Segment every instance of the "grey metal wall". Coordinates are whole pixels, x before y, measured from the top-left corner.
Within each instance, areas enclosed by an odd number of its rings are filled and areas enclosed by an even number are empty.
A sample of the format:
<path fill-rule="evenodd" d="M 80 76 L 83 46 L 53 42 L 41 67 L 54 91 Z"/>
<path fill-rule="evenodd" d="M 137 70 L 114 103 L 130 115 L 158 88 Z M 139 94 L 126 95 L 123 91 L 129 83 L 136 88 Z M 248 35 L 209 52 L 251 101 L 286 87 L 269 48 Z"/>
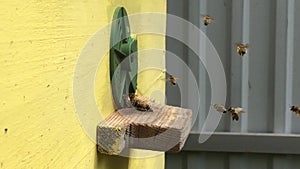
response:
<path fill-rule="evenodd" d="M 297 117 L 289 111 L 289 105 L 300 105 L 300 55 L 300 18 L 300 1 L 296 0 L 168 0 L 168 13 L 182 17 L 188 20 L 205 32 L 217 50 L 224 66 L 227 80 L 227 105 L 232 105 L 244 107 L 247 113 L 242 115 L 240 122 L 232 122 L 229 116 L 223 116 L 215 134 L 204 144 L 199 144 L 197 139 L 210 105 L 210 87 L 205 70 L 202 64 L 193 53 L 183 44 L 171 38 L 167 38 L 167 50 L 181 57 L 192 69 L 197 78 L 201 93 L 201 106 L 197 121 L 183 151 L 178 154 L 167 154 L 166 163 L 166 169 L 181 169 L 185 168 L 192 169 L 272 169 L 295 169 L 300 168 L 300 117 Z M 174 87 L 167 85 L 167 98 L 168 104 L 179 105 L 178 92 Z M 249 53 L 243 57 L 237 56 L 235 46 L 237 42 L 249 43 Z M 207 27 L 203 26 L 201 15 L 208 14 L 214 18 L 215 22 Z M 168 66 L 168 54 L 167 57 L 167 70 Z"/>

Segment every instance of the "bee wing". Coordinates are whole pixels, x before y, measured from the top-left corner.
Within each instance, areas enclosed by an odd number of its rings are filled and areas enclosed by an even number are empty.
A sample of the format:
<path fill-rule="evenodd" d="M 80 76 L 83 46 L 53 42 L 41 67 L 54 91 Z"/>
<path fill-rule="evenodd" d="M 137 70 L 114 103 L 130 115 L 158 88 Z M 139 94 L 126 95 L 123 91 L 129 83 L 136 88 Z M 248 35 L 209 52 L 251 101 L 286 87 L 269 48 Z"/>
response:
<path fill-rule="evenodd" d="M 245 113 L 245 110 L 244 112 L 243 108 L 238 107 L 234 109 L 237 111 L 235 112 L 241 113 Z"/>
<path fill-rule="evenodd" d="M 174 78 L 176 80 L 181 78 L 178 78 L 170 74 L 168 78 L 165 78 L 169 80 L 170 78 Z"/>
<path fill-rule="evenodd" d="M 166 77 L 168 78 L 159 78 L 162 80 L 166 81 L 170 80 L 170 77 Z M 176 79 L 176 78 L 175 77 L 175 79 Z"/>
<path fill-rule="evenodd" d="M 218 112 L 226 112 L 227 110 L 223 105 L 219 104 L 214 104 L 213 108 L 214 107 Z"/>
<path fill-rule="evenodd" d="M 205 20 L 205 18 L 209 18 L 212 22 L 216 22 L 214 21 L 216 20 L 209 15 L 205 15 L 201 14 L 202 19 Z"/>
<path fill-rule="evenodd" d="M 249 48 L 249 44 L 237 43 L 234 44 L 238 47 L 242 47 Z"/>

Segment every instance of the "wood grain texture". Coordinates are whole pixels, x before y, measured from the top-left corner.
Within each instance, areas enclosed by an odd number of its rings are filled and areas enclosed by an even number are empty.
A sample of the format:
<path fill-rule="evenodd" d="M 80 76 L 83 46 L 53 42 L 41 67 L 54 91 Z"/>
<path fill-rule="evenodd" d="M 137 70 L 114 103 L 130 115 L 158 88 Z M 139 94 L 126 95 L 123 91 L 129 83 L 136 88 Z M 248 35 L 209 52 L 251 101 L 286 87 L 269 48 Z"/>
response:
<path fill-rule="evenodd" d="M 97 132 L 97 136 L 98 150 L 103 153 L 112 154 L 119 154 L 126 148 L 132 148 L 145 149 L 159 151 L 165 151 L 176 152 L 180 151 L 184 144 L 191 129 L 191 123 L 192 111 L 188 109 L 184 109 L 177 107 L 152 103 L 151 106 L 152 111 L 139 111 L 134 108 L 126 108 L 118 110 L 112 114 L 98 125 Z"/>

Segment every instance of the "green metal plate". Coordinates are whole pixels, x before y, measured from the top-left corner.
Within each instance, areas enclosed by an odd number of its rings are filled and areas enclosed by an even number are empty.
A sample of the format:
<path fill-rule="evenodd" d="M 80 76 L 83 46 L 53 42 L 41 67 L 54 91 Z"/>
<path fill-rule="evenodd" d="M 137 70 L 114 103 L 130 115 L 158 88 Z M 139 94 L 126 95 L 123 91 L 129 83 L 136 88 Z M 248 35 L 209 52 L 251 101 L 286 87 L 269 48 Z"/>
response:
<path fill-rule="evenodd" d="M 122 96 L 126 96 L 130 93 L 135 93 L 137 84 L 137 71 L 138 67 L 137 52 L 137 41 L 130 37 L 130 27 L 129 22 L 125 8 L 119 7 L 114 11 L 113 21 L 111 26 L 110 43 L 110 77 L 112 89 L 113 98 L 117 109 L 122 108 L 127 106 Z"/>

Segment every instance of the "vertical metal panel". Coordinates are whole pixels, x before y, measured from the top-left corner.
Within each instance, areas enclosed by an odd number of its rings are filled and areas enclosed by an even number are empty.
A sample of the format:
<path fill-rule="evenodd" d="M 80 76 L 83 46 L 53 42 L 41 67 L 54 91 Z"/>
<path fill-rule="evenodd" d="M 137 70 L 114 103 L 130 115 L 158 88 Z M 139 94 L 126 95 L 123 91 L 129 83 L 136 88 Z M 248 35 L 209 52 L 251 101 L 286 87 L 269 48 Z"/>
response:
<path fill-rule="evenodd" d="M 275 156 L 274 156 L 272 160 L 273 160 L 272 167 L 274 169 L 279 169 L 286 168 L 287 164 L 286 156 L 284 155 L 277 156 L 279 155 Z"/>
<path fill-rule="evenodd" d="M 300 82 L 300 56 L 299 58 L 300 51 L 300 21 L 298 17 L 300 16 L 300 9 L 299 11 L 300 5 L 300 1 L 296 1 L 298 0 L 294 1 L 294 23 L 293 27 L 294 31 L 293 37 L 294 43 L 292 47 L 293 52 L 294 50 L 293 57 L 293 73 L 292 77 L 293 81 L 293 100 L 291 104 L 300 106 L 300 88 L 299 90 Z M 300 133 L 300 118 L 295 118 L 295 115 L 292 115 L 292 132 L 295 133 Z"/>
<path fill-rule="evenodd" d="M 274 91 L 274 54 L 275 16 L 275 4 L 273 0 L 266 0 L 262 1 L 258 0 L 251 0 L 249 5 L 250 11 L 250 18 L 247 19 L 250 21 L 249 38 L 249 52 L 248 56 L 246 56 L 249 60 L 249 80 L 245 82 L 249 91 L 249 95 L 248 96 L 249 100 L 248 107 L 248 132 L 273 132 L 273 123 Z"/>
<path fill-rule="evenodd" d="M 203 168 L 212 169 L 222 169 L 226 168 L 226 165 L 228 165 L 228 159 L 225 153 L 206 153 L 206 158 L 205 162 L 206 160 L 205 167 Z"/>
<path fill-rule="evenodd" d="M 166 168 L 169 169 L 295 169 L 299 167 L 300 163 L 300 157 L 295 155 L 274 155 L 260 154 L 238 153 L 222 153 L 200 152 L 182 152 L 178 154 L 166 154 Z M 244 159 L 238 158 L 240 157 L 244 157 Z"/>
<path fill-rule="evenodd" d="M 230 154 L 229 157 L 229 168 L 232 169 L 237 169 L 242 168 L 248 169 L 250 168 L 247 168 L 246 157 L 245 158 L 246 154 Z"/>
<path fill-rule="evenodd" d="M 204 39 L 199 39 L 199 41 L 200 51 L 203 56 L 204 60 L 205 63 L 203 63 L 200 61 L 198 61 L 198 69 L 199 73 L 198 77 L 199 81 L 198 83 L 200 94 L 200 107 L 197 121 L 198 123 L 197 128 L 192 128 L 194 129 L 192 130 L 201 131 L 202 128 L 204 123 L 207 116 L 208 108 L 207 109 L 207 104 L 209 104 L 208 96 L 208 92 L 207 88 L 209 88 L 208 79 L 204 65 L 205 64 L 206 64 L 206 40 Z M 195 22 L 201 30 L 201 31 L 206 32 L 206 27 L 202 24 L 201 15 L 205 15 L 207 6 L 207 0 L 201 0 L 197 5 L 194 1 L 188 0 L 189 6 L 193 6 L 194 8 L 199 9 L 198 16 L 193 15 L 194 11 L 189 11 L 188 19 L 190 20 L 194 20 L 194 21 L 198 20 L 198 24 Z M 188 59 L 189 63 L 193 61 L 190 59 Z"/>
<path fill-rule="evenodd" d="M 166 37 L 166 42 L 167 40 L 166 47 L 168 52 L 166 54 L 166 62 L 169 62 L 171 57 L 174 57 L 174 55 L 179 58 L 186 62 L 187 58 L 186 59 L 187 48 L 182 43 L 171 37 Z M 174 3 L 167 3 L 167 10 L 168 14 L 175 15 L 176 15 L 182 18 L 186 18 L 187 14 L 187 5 L 189 4 L 183 3 L 185 2 L 181 0 Z M 166 83 L 166 88 L 170 89 L 166 91 L 167 103 L 171 105 L 178 106 L 181 104 L 181 96 L 178 88 L 179 87 L 170 85 L 170 83 Z M 181 66 L 176 69 L 176 74 L 173 73 L 175 72 L 168 72 L 179 77 L 186 77 L 181 69 L 182 65 L 177 65 L 175 66 Z M 166 64 L 166 69 L 169 70 L 171 69 L 171 66 L 174 67 L 174 65 Z M 182 25 L 178 25 L 182 27 L 184 26 Z M 168 19 L 167 21 L 167 26 L 168 24 Z M 168 28 L 172 29 L 168 27 L 167 30 L 168 32 Z M 181 79 L 182 81 L 185 79 Z"/>
<path fill-rule="evenodd" d="M 199 72 L 195 75 L 199 82 L 198 86 L 200 95 L 200 108 L 199 112 L 206 112 L 206 83 L 207 79 L 206 78 L 206 74 L 205 69 L 203 65 L 198 58 L 193 52 L 189 50 L 188 52 L 188 56 L 195 56 L 193 57 L 188 57 L 187 60 L 189 67 L 196 72 Z M 207 8 L 203 6 L 206 5 L 198 1 L 187 1 L 189 8 L 187 18 L 191 23 L 199 27 L 201 20 L 200 21 L 199 17 L 201 14 L 201 10 L 199 7 L 201 5 L 203 9 Z M 192 129 L 192 131 L 200 131 L 202 127 L 202 125 L 206 116 L 206 113 L 199 113 L 196 120 L 195 124 Z M 199 53 L 204 56 L 206 56 L 201 53 L 205 53 L 205 47 L 202 41 L 204 41 L 202 39 L 198 39 L 197 44 L 195 45 L 200 46 Z M 193 90 L 189 90 L 189 93 L 195 92 Z M 201 30 L 204 31 L 203 27 L 200 27 Z M 194 78 L 192 77 L 187 77 L 190 78 Z"/>
<path fill-rule="evenodd" d="M 231 63 L 231 85 L 232 89 L 235 89 L 230 91 L 231 101 L 230 105 L 239 107 L 242 106 L 247 112 L 248 104 L 248 90 L 249 62 L 249 56 L 245 55 L 245 57 L 240 57 L 236 52 L 236 43 L 247 43 L 249 40 L 249 1 L 247 0 L 242 1 L 238 0 L 232 0 L 232 29 L 231 34 L 232 38 L 230 44 L 231 42 L 231 58 L 232 56 Z M 239 123 L 231 122 L 231 131 L 241 131 L 246 132 L 248 127 L 247 122 L 248 124 L 248 115 L 243 115 Z"/>
<path fill-rule="evenodd" d="M 203 9 L 203 14 L 208 14 L 215 19 L 214 23 L 206 27 L 206 34 L 216 49 L 218 53 L 223 64 L 226 76 L 227 84 L 227 91 L 230 92 L 230 74 L 231 48 L 231 44 L 227 42 L 229 42 L 231 38 L 231 5 L 231 1 L 225 0 L 227 1 L 213 0 L 208 0 L 205 7 L 208 9 Z M 224 116 L 221 120 L 217 129 L 217 131 L 229 131 L 230 125 L 230 121 L 228 116 Z M 230 104 L 230 95 L 227 95 L 227 103 Z M 207 88 L 208 94 L 211 88 Z M 202 9 L 201 5 L 199 9 Z M 200 24 L 203 26 L 203 23 Z M 210 97 L 207 98 L 210 99 Z M 200 1 L 201 2 L 204 0 Z"/>
<path fill-rule="evenodd" d="M 292 155 L 288 155 L 286 158 L 287 162 L 286 164 L 286 168 L 294 169 L 295 168 L 299 168 L 300 164 L 300 156 Z"/>
<path fill-rule="evenodd" d="M 277 6 L 276 11 L 277 15 L 276 16 L 276 33 L 275 68 L 275 73 L 276 71 L 275 78 L 275 106 L 274 113 L 275 111 L 274 126 L 274 132 L 282 132 L 291 133 L 291 114 L 288 109 L 288 107 L 291 102 L 292 92 L 291 94 L 292 88 L 291 90 L 292 84 L 292 68 L 291 70 L 292 64 L 292 57 L 293 57 L 290 53 L 290 49 L 287 44 L 291 43 L 291 40 L 288 32 L 289 30 L 289 19 L 288 14 L 289 4 L 293 1 L 283 0 L 277 0 L 276 3 Z"/>
<path fill-rule="evenodd" d="M 181 166 L 183 166 L 182 161 L 182 154 L 173 154 L 169 153 L 171 154 L 166 154 L 165 159 L 166 159 L 165 164 L 165 168 L 172 169 L 180 169 L 184 168 Z"/>
<path fill-rule="evenodd" d="M 237 122 L 233 122 L 229 115 L 224 115 L 217 130 L 224 135 L 228 132 L 257 133 L 256 137 L 268 133 L 275 133 L 276 137 L 283 137 L 284 142 L 281 144 L 290 144 L 286 134 L 290 133 L 295 134 L 300 133 L 300 118 L 294 115 L 289 109 L 289 105 L 296 105 L 300 106 L 300 66 L 300 57 L 296 56 L 300 53 L 300 20 L 295 17 L 300 15 L 300 1 L 290 0 L 206 0 L 172 1 L 170 0 L 167 5 L 184 3 L 186 7 L 179 5 L 180 11 L 173 10 L 173 14 L 178 14 L 196 25 L 203 31 L 204 31 L 217 50 L 223 63 L 228 83 L 228 90 L 227 105 L 241 106 L 248 112 L 242 115 L 241 121 Z M 166 163 L 166 168 L 189 168 L 194 169 L 199 168 L 242 169 L 279 169 L 283 168 L 290 169 L 298 168 L 300 164 L 300 150 L 299 155 L 279 154 L 268 154 L 248 153 L 244 151 L 237 151 L 244 153 L 223 152 L 209 152 L 215 150 L 204 150 L 208 152 L 201 152 L 190 150 L 176 154 L 167 154 Z M 202 97 L 207 99 L 200 106 L 207 105 L 200 110 L 200 117 L 193 129 L 193 132 L 199 132 L 207 113 L 207 107 L 210 102 L 209 84 L 203 67 L 189 56 L 193 55 L 187 48 L 181 51 L 186 58 L 187 62 L 198 76 L 200 86 L 200 90 L 207 89 L 206 94 Z M 236 42 L 249 43 L 249 52 L 243 58 L 236 53 Z M 203 26 L 201 18 L 202 14 L 208 14 L 214 18 L 216 22 L 206 27 Z M 278 146 L 268 142 L 271 146 Z M 175 47 L 178 51 L 182 48 Z M 198 45 L 202 45 L 200 39 Z M 231 144 L 228 141 L 223 144 Z"/>
<path fill-rule="evenodd" d="M 199 166 L 201 166 L 201 168 L 207 168 L 207 164 L 208 162 L 207 157 L 207 153 L 204 152 L 202 153 L 188 152 L 187 157 L 187 163 L 186 168 L 189 169 L 199 169 Z"/>

